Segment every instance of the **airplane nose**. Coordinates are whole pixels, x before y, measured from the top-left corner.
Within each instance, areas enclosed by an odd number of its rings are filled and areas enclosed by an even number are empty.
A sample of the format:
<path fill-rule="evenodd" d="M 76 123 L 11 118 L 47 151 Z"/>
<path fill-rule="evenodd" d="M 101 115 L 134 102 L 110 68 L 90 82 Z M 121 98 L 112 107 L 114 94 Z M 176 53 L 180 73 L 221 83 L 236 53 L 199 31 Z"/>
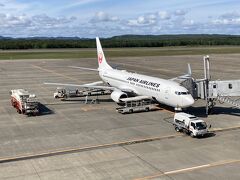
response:
<path fill-rule="evenodd" d="M 189 97 L 184 97 L 182 103 L 183 108 L 184 107 L 188 107 L 194 104 L 195 101 L 194 100 L 192 96 L 187 96 Z"/>

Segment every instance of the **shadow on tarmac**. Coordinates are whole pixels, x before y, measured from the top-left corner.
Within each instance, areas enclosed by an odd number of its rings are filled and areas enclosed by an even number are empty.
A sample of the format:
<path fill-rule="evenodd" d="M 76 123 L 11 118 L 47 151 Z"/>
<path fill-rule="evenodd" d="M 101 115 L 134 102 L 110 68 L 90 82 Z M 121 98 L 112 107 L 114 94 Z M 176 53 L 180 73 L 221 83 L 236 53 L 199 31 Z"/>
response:
<path fill-rule="evenodd" d="M 217 135 L 213 132 L 208 132 L 210 133 L 205 134 L 207 135 L 196 137 L 196 139 L 201 139 L 210 138 L 215 136 Z"/>
<path fill-rule="evenodd" d="M 87 103 L 90 104 L 91 104 L 91 102 L 96 100 L 97 101 L 100 103 L 103 102 L 113 102 L 113 100 L 111 99 L 103 99 L 97 98 L 99 99 L 93 98 L 88 98 Z M 80 99 L 70 98 L 68 99 L 63 99 L 60 101 L 73 102 L 80 102 L 84 104 L 86 102 L 85 98 L 82 99 L 78 98 Z"/>
<path fill-rule="evenodd" d="M 222 107 L 216 106 L 210 111 L 210 115 L 226 114 L 234 116 L 238 116 L 239 118 L 240 114 L 240 109 L 233 108 L 229 107 Z M 194 114 L 195 116 L 202 117 L 207 117 L 206 112 L 205 106 L 201 107 L 189 107 L 186 112 L 190 114 Z"/>
<path fill-rule="evenodd" d="M 48 115 L 54 114 L 55 112 L 48 108 L 48 107 L 41 103 L 39 103 L 39 113 L 40 111 L 39 116 Z"/>

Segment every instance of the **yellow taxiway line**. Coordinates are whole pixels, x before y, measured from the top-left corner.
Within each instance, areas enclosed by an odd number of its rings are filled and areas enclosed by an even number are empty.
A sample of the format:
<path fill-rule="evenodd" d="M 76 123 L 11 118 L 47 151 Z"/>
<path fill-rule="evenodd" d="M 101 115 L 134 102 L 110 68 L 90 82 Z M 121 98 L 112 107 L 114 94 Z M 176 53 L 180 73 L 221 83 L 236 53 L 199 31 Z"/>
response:
<path fill-rule="evenodd" d="M 197 170 L 202 169 L 214 167 L 219 166 L 227 165 L 229 164 L 240 163 L 240 159 L 235 159 L 237 160 L 227 160 L 211 163 L 198 166 L 191 167 L 187 168 L 179 169 L 165 172 L 156 174 L 154 175 L 148 176 L 141 178 L 137 178 L 133 180 L 145 180 L 157 178 L 163 176 L 178 174 L 188 172 Z"/>

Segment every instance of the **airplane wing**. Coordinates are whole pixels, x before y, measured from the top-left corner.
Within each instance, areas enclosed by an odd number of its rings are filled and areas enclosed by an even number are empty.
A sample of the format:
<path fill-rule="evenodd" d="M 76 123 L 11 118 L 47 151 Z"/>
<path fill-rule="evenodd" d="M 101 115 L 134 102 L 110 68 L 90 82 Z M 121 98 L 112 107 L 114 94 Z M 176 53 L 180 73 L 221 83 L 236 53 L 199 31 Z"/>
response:
<path fill-rule="evenodd" d="M 98 89 L 113 90 L 113 91 L 118 89 L 119 91 L 119 89 L 114 87 L 108 86 L 102 86 L 104 85 L 100 86 L 96 84 L 102 84 L 102 81 L 100 81 L 96 82 L 87 84 L 80 85 L 76 84 L 69 84 L 59 83 L 55 83 L 45 82 L 44 84 L 48 85 L 59 86 L 75 87 L 79 87 L 93 89 Z M 125 88 L 120 90 L 127 93 L 134 93 L 134 90 Z"/>
<path fill-rule="evenodd" d="M 58 83 L 54 83 L 46 82 L 43 84 L 57 86 L 73 87 L 89 88 L 90 89 L 97 89 L 112 90 L 112 91 L 117 90 L 121 90 L 122 92 L 129 93 L 134 93 L 134 90 L 132 89 L 125 88 L 119 89 L 114 87 L 101 85 L 98 84 L 103 84 L 103 81 L 98 81 L 96 82 L 85 84 L 80 85 L 76 84 L 72 84 Z"/>
<path fill-rule="evenodd" d="M 43 84 L 49 85 L 60 86 L 75 87 L 89 88 L 94 89 L 102 89 L 111 90 L 115 90 L 116 88 L 108 86 L 102 86 L 94 85 L 93 83 L 80 85 L 76 84 L 71 84 L 57 83 L 53 83 L 47 82 Z"/>
<path fill-rule="evenodd" d="M 78 69 L 84 70 L 97 71 L 98 72 L 100 70 L 96 69 L 83 67 L 73 66 L 69 66 L 67 67 Z"/>
<path fill-rule="evenodd" d="M 190 64 L 188 64 L 188 72 L 186 74 L 170 79 L 168 79 L 179 83 L 181 83 L 187 79 L 191 79 L 192 77 L 192 73 Z"/>
<path fill-rule="evenodd" d="M 101 84 L 103 84 L 103 81 L 99 81 L 95 82 L 86 84 L 83 85 L 90 85 L 91 86 L 92 85 L 93 86 Z"/>

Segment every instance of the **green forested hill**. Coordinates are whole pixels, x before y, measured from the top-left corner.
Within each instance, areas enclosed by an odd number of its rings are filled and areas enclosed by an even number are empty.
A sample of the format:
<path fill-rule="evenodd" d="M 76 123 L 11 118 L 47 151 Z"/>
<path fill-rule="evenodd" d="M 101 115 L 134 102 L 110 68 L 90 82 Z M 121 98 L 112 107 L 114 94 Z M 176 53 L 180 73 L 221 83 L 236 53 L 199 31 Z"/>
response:
<path fill-rule="evenodd" d="M 129 35 L 117 36 L 109 38 L 101 38 L 101 41 L 104 47 L 112 48 L 117 47 L 155 47 L 178 46 L 198 46 L 233 45 L 240 45 L 240 35 L 210 35 L 206 34 L 198 35 L 194 35 L 188 34 L 190 35 Z M 48 38 L 44 37 L 32 38 L 8 38 L 0 36 L 0 49 L 35 49 L 58 48 L 95 48 L 95 39 L 83 39 L 75 37 L 70 37 Z"/>

